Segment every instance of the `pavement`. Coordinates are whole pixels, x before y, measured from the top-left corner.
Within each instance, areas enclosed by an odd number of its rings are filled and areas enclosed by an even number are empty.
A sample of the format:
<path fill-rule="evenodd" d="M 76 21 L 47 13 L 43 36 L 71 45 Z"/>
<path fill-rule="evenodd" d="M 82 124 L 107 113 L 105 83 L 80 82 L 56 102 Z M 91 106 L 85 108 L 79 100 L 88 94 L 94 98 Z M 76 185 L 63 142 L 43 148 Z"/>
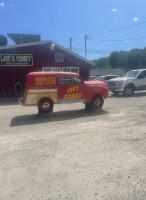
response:
<path fill-rule="evenodd" d="M 0 164 L 0 200 L 89 200 L 146 200 L 146 103 L 146 92 L 140 92 L 131 97 L 124 97 L 123 95 L 113 96 L 112 98 L 106 99 L 102 111 L 98 112 L 85 112 L 83 103 L 54 105 L 54 112 L 47 116 L 38 117 L 36 107 L 22 107 L 15 101 L 0 102 Z"/>

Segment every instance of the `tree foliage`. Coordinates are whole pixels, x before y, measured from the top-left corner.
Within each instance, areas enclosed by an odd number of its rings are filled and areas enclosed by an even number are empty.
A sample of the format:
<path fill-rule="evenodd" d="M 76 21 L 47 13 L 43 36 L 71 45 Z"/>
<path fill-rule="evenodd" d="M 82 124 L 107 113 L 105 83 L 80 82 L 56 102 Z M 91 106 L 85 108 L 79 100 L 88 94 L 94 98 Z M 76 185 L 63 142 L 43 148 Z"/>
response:
<path fill-rule="evenodd" d="M 142 68 L 146 68 L 146 47 L 142 49 L 133 49 L 128 52 L 126 51 L 119 51 L 112 52 L 110 56 L 98 59 L 93 60 L 93 63 L 97 66 L 95 67 L 102 68 L 121 68 L 125 70 L 128 70 Z"/>
<path fill-rule="evenodd" d="M 107 65 L 109 65 L 109 57 L 103 57 L 105 58 L 100 58 L 96 60 L 97 59 L 93 60 L 93 62 L 94 64 L 100 68 L 103 68 Z"/>

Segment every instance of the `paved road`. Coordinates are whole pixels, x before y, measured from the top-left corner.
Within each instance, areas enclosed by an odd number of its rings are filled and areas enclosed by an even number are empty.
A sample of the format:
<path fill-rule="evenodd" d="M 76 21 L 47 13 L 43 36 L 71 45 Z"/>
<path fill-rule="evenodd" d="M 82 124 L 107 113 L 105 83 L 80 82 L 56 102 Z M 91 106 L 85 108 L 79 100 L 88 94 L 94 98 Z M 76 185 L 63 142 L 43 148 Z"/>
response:
<path fill-rule="evenodd" d="M 49 117 L 37 117 L 37 109 L 33 107 L 20 107 L 17 103 L 8 101 L 6 103 L 0 102 L 0 196 L 0 200 L 95 200 L 146 200 L 146 92 L 142 93 L 137 93 L 134 97 L 126 98 L 121 95 L 105 100 L 103 111 L 98 113 L 94 112 L 84 112 L 84 105 L 80 103 L 72 104 L 56 105 L 53 112 Z"/>

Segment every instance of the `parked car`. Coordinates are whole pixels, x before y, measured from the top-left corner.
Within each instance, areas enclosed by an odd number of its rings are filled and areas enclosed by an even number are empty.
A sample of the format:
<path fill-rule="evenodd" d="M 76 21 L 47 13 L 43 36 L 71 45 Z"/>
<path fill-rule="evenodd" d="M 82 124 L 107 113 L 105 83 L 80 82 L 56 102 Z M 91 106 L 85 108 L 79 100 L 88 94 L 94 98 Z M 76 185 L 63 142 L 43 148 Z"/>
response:
<path fill-rule="evenodd" d="M 104 81 L 109 88 L 109 80 L 115 78 L 119 77 L 119 75 L 105 75 L 103 76 L 99 76 L 93 79 L 93 81 Z"/>
<path fill-rule="evenodd" d="M 108 98 L 110 96 L 108 92 L 108 88 L 104 82 L 96 81 L 98 82 L 92 81 L 83 81 L 81 77 L 77 74 L 76 73 L 64 72 L 33 72 L 28 74 L 26 83 L 26 87 L 24 95 L 24 97 L 19 99 L 19 103 L 23 105 L 24 106 L 37 106 L 38 108 L 38 112 L 41 113 L 47 113 L 51 111 L 52 111 L 54 103 L 55 104 L 66 103 L 81 102 L 85 103 L 85 108 L 93 108 L 97 109 L 102 108 L 103 102 L 104 104 L 104 99 Z"/>
<path fill-rule="evenodd" d="M 146 69 L 135 69 L 137 70 L 132 70 L 125 74 L 121 77 L 112 79 L 109 81 L 109 90 L 115 94 L 122 93 L 123 93 L 128 96 L 129 96 L 133 95 L 135 91 L 137 91 L 146 90 Z"/>

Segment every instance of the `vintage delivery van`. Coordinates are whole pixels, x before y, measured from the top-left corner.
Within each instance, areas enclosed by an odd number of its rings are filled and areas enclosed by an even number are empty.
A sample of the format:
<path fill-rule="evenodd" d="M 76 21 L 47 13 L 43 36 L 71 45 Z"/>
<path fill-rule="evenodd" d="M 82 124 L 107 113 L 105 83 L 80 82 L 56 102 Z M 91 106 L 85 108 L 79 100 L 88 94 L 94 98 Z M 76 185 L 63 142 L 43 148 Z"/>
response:
<path fill-rule="evenodd" d="M 103 102 L 104 104 L 104 99 L 105 99 L 109 97 L 108 89 L 105 83 L 101 81 L 83 81 L 81 77 L 77 74 L 76 73 L 64 72 L 33 72 L 28 74 L 26 84 L 25 90 L 24 97 L 23 97 L 19 99 L 19 103 L 24 106 L 37 106 L 38 108 L 38 113 L 47 113 L 51 111 L 52 111 L 54 103 L 55 104 L 66 103 L 81 102 L 85 103 L 85 108 L 93 108 L 97 109 L 102 108 Z"/>

